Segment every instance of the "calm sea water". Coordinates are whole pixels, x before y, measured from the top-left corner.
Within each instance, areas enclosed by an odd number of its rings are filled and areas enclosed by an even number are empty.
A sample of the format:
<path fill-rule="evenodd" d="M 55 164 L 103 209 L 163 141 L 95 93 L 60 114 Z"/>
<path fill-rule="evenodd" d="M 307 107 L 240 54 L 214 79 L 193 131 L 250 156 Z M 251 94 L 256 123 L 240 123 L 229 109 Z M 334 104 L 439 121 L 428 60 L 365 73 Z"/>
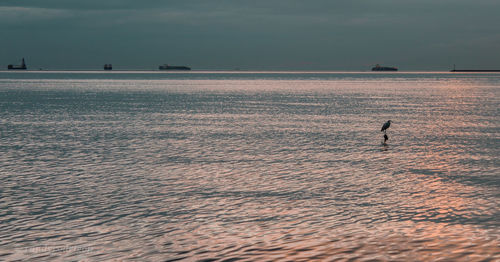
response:
<path fill-rule="evenodd" d="M 336 260 L 455 261 L 500 261 L 500 74 L 403 73 L 205 72 L 177 73 L 136 72 L 0 72 L 0 261 L 128 260 L 133 261 L 214 260 L 283 261 Z M 389 119 L 394 122 L 388 130 L 389 140 L 385 146 L 380 128 Z"/>

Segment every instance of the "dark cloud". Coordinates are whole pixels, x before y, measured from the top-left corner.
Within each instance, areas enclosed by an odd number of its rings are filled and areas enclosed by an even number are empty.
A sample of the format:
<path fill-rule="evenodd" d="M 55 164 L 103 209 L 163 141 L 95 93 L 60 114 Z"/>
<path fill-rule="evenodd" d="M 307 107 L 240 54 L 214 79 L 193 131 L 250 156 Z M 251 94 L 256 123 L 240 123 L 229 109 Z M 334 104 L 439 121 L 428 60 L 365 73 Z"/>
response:
<path fill-rule="evenodd" d="M 52 0 L 11 1 L 3 0 L 0 4 L 0 28 L 2 35 L 0 46 L 0 61 L 4 64 L 15 62 L 24 55 L 33 66 L 48 68 L 100 68 L 101 64 L 112 63 L 118 68 L 153 68 L 162 63 L 188 64 L 195 68 L 213 69 L 224 68 L 264 69 L 349 70 L 365 70 L 373 63 L 382 63 L 396 65 L 403 69 L 414 70 L 432 70 L 447 69 L 453 64 L 476 67 L 500 67 L 500 56 L 498 49 L 500 38 L 497 27 L 500 23 L 500 17 L 496 14 L 500 6 L 499 1 L 482 1 L 444 0 L 398 1 L 394 0 L 362 1 L 301 1 L 297 0 L 279 1 L 275 0 L 261 1 L 183 1 L 89 0 L 84 1 Z"/>

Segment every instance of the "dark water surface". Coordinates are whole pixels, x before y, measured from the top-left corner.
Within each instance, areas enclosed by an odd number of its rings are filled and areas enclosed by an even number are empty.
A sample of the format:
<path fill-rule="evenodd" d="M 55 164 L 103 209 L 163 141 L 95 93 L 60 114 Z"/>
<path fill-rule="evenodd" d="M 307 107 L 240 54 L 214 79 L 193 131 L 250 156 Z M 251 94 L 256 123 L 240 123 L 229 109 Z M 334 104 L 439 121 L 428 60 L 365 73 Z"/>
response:
<path fill-rule="evenodd" d="M 0 261 L 133 260 L 137 261 L 200 260 L 297 261 L 320 260 L 473 261 L 500 261 L 500 74 L 405 73 L 223 72 L 162 73 L 144 72 L 0 72 Z M 394 121 L 388 130 L 389 140 L 385 146 L 380 128 L 389 119 Z"/>

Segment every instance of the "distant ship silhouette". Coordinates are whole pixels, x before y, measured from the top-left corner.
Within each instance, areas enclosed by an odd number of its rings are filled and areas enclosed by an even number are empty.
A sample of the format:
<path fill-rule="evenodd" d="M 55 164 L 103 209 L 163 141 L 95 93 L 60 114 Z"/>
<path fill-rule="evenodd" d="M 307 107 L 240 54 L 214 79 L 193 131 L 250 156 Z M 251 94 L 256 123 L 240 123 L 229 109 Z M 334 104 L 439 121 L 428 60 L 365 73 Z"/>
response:
<path fill-rule="evenodd" d="M 105 64 L 104 66 L 104 70 L 112 70 L 112 64 Z"/>
<path fill-rule="evenodd" d="M 24 58 L 22 58 L 22 62 L 21 65 L 15 65 L 9 64 L 8 67 L 9 70 L 26 70 L 27 68 L 27 66 L 26 66 Z"/>
<path fill-rule="evenodd" d="M 191 68 L 190 67 L 182 66 L 173 66 L 166 64 L 159 66 L 159 70 L 191 70 Z"/>
<path fill-rule="evenodd" d="M 377 64 L 370 70 L 375 71 L 397 71 L 399 70 L 395 67 L 389 67 L 381 66 L 378 64 Z"/>

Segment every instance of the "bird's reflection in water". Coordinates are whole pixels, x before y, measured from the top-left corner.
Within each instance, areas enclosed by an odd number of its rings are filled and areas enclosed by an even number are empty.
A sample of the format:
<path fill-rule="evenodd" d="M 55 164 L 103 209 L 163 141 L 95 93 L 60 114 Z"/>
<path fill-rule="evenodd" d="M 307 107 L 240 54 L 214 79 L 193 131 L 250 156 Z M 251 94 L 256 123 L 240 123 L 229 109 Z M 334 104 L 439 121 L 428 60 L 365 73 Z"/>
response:
<path fill-rule="evenodd" d="M 388 138 L 387 134 L 384 134 L 384 141 L 380 143 L 383 145 L 383 146 L 381 150 L 382 151 L 387 151 L 388 149 L 388 144 L 386 143 L 389 138 Z"/>

